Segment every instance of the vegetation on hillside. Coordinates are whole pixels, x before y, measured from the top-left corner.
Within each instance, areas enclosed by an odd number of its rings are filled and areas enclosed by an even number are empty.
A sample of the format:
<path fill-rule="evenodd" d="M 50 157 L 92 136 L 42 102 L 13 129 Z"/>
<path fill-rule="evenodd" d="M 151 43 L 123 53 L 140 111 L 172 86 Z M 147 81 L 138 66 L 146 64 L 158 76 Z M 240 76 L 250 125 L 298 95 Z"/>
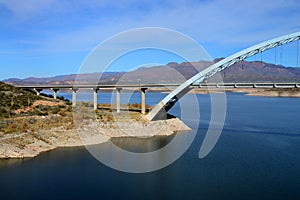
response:
<path fill-rule="evenodd" d="M 115 106 L 110 104 L 98 104 L 98 109 L 93 112 L 93 104 L 90 102 L 78 102 L 73 114 L 73 109 L 70 102 L 66 100 L 60 100 L 62 99 L 55 100 L 49 96 L 43 95 L 37 96 L 35 92 L 29 90 L 25 90 L 0 82 L 0 133 L 23 133 L 30 132 L 32 133 L 37 132 L 42 129 L 50 129 L 54 127 L 62 126 L 67 130 L 75 127 L 74 125 L 74 121 L 79 122 L 91 119 L 96 119 L 100 122 L 114 122 L 116 117 L 113 113 Z M 141 104 L 122 104 L 120 109 L 131 111 L 129 116 L 131 120 L 138 121 L 142 120 L 140 112 L 141 108 Z M 118 115 L 118 120 L 128 120 L 128 113 L 125 112 Z M 146 112 L 149 112 L 150 106 L 146 105 Z"/>
<path fill-rule="evenodd" d="M 37 96 L 35 92 L 29 90 L 25 90 L 0 82 L 0 118 L 9 118 L 17 116 L 21 116 L 26 115 L 26 116 L 41 115 L 58 114 L 61 110 L 66 108 L 68 102 L 53 106 L 41 105 L 33 105 L 37 101 L 45 101 L 54 102 L 55 100 L 51 99 L 46 95 Z M 25 110 L 25 108 L 29 108 L 31 107 L 33 108 Z M 57 102 L 60 100 L 55 101 Z"/>
<path fill-rule="evenodd" d="M 53 127 L 53 125 L 59 126 L 71 121 L 72 113 L 72 109 L 69 101 L 55 100 L 46 95 L 37 96 L 35 92 L 29 90 L 25 90 L 0 82 L 0 132 L 5 133 L 20 132 L 35 131 L 42 128 L 46 129 Z"/>

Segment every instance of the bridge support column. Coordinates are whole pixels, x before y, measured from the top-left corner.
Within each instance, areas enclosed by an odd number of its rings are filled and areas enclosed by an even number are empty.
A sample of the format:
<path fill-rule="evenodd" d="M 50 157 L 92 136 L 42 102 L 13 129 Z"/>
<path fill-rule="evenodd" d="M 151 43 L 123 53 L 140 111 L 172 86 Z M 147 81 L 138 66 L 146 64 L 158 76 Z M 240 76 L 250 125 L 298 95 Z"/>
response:
<path fill-rule="evenodd" d="M 39 96 L 41 91 L 44 89 L 37 88 L 32 89 L 36 92 L 37 96 Z"/>
<path fill-rule="evenodd" d="M 120 93 L 122 89 L 123 88 L 116 88 L 116 101 L 117 113 L 120 113 Z"/>
<path fill-rule="evenodd" d="M 99 88 L 93 88 L 94 100 L 94 108 L 92 109 L 97 110 L 98 101 L 97 100 L 97 93 L 99 90 Z"/>
<path fill-rule="evenodd" d="M 144 114 L 145 114 L 146 107 L 145 104 L 146 106 L 145 101 L 145 93 L 148 88 L 141 88 L 141 113 Z"/>
<path fill-rule="evenodd" d="M 74 88 L 70 89 L 72 90 L 72 106 L 75 107 L 76 105 L 76 94 L 78 90 L 78 88 Z"/>
<path fill-rule="evenodd" d="M 57 92 L 60 90 L 56 88 L 52 88 L 51 90 L 53 91 L 53 95 L 54 99 L 57 99 Z"/>

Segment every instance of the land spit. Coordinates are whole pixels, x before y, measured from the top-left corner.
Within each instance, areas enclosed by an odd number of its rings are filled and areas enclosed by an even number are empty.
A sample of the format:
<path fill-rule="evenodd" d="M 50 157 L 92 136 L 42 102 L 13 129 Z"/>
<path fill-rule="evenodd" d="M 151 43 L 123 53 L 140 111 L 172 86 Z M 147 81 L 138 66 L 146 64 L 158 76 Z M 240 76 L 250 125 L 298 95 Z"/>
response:
<path fill-rule="evenodd" d="M 106 142 L 111 138 L 118 137 L 138 137 L 147 138 L 155 136 L 166 136 L 174 134 L 178 132 L 184 132 L 192 130 L 177 118 L 173 118 L 164 120 L 152 121 L 148 121 L 139 113 L 133 112 L 133 115 L 124 114 L 116 115 L 116 118 L 110 118 L 110 120 L 104 119 L 109 111 L 104 111 L 101 118 L 98 117 L 94 119 L 91 118 L 85 119 L 86 117 L 81 118 L 69 123 L 73 123 L 76 125 L 71 128 L 66 128 L 66 125 L 48 129 L 41 129 L 34 131 L 28 131 L 21 133 L 12 133 L 0 134 L 0 158 L 21 158 L 34 157 L 43 152 L 51 150 L 60 147 L 72 147 L 98 144 Z M 46 118 L 52 116 L 41 116 L 41 118 Z M 128 116 L 132 116 L 130 118 L 128 121 Z M 76 115 L 75 113 L 74 119 L 76 119 Z"/>

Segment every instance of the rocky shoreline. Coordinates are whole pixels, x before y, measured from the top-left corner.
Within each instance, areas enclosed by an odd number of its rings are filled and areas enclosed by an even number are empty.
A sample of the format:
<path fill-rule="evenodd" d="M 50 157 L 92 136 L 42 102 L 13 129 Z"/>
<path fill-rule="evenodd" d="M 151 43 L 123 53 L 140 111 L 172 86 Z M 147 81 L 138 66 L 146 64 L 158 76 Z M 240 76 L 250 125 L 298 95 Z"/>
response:
<path fill-rule="evenodd" d="M 44 152 L 60 147 L 72 147 L 97 144 L 105 142 L 114 137 L 140 137 L 144 138 L 156 136 L 166 136 L 181 132 L 189 131 L 191 129 L 177 118 L 147 122 L 143 121 L 137 121 L 128 123 L 122 122 L 119 123 L 113 122 L 98 123 L 97 121 L 89 120 L 84 120 L 78 127 L 67 130 L 63 126 L 45 130 L 40 130 L 35 132 L 17 133 L 4 134 L 0 136 L 0 158 L 4 159 L 13 158 L 23 158 L 34 157 Z"/>
<path fill-rule="evenodd" d="M 212 88 L 208 90 L 209 89 L 197 88 L 196 88 L 191 91 L 190 92 L 190 93 L 197 94 L 205 94 L 212 93 L 227 92 L 246 93 L 245 95 L 250 96 L 256 96 L 275 97 L 294 97 L 299 98 L 300 96 L 300 89 L 296 88 L 287 88 L 283 89 L 277 88 L 224 88 Z"/>

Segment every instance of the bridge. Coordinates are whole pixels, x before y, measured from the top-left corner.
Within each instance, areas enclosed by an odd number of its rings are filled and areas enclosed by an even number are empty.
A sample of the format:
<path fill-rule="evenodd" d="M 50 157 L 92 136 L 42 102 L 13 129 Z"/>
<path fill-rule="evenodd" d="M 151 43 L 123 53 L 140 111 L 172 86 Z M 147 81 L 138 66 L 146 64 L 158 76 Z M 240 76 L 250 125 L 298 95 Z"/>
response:
<path fill-rule="evenodd" d="M 175 88 L 181 85 L 179 84 L 137 84 L 115 85 L 104 85 L 90 84 L 88 85 L 75 85 L 77 86 L 69 85 L 43 85 L 35 86 L 37 85 L 19 86 L 15 86 L 24 89 L 31 90 L 35 91 L 38 96 L 40 95 L 41 91 L 45 90 L 49 90 L 53 91 L 53 98 L 57 100 L 57 92 L 62 89 L 68 90 L 72 91 L 72 105 L 76 107 L 76 94 L 79 89 L 89 89 L 93 90 L 94 96 L 93 101 L 94 110 L 96 110 L 98 102 L 97 101 L 98 97 L 97 96 L 98 91 L 102 89 L 112 89 L 116 91 L 116 102 L 117 112 L 120 113 L 120 94 L 122 89 L 125 88 L 133 89 L 137 89 L 141 91 L 141 113 L 145 115 L 145 93 L 148 88 L 169 88 Z M 300 83 L 294 82 L 296 83 L 282 83 L 260 82 L 255 83 L 197 83 L 193 83 L 189 86 L 192 88 L 300 88 Z"/>
<path fill-rule="evenodd" d="M 97 85 L 99 84 L 91 85 L 54 85 L 32 86 L 16 86 L 25 89 L 31 89 L 37 92 L 38 96 L 43 89 L 51 89 L 54 93 L 54 98 L 57 99 L 57 92 L 60 89 L 70 89 L 72 92 L 72 102 L 73 106 L 76 106 L 76 92 L 80 89 L 92 89 L 94 92 L 94 109 L 97 109 L 97 93 L 99 89 L 107 88 L 116 90 L 116 96 L 117 112 L 120 112 L 120 93 L 123 88 L 138 88 L 141 92 L 141 112 L 145 115 L 145 93 L 148 88 L 172 87 L 176 88 L 171 92 L 162 100 L 147 114 L 147 118 L 150 120 L 160 119 L 164 117 L 170 108 L 193 87 L 207 88 L 211 87 L 238 88 L 300 88 L 300 83 L 224 83 L 204 83 L 207 79 L 240 61 L 272 48 L 296 41 L 300 40 L 300 32 L 294 33 L 275 38 L 258 44 L 236 53 L 212 65 L 200 72 L 181 84 L 142 84 L 114 85 Z"/>
<path fill-rule="evenodd" d="M 148 113 L 147 117 L 149 120 L 153 120 L 163 118 L 171 107 L 183 96 L 189 91 L 189 87 L 194 84 L 199 84 L 206 81 L 207 79 L 229 67 L 238 62 L 246 59 L 247 58 L 272 48 L 296 41 L 300 40 L 300 32 L 294 33 L 275 38 L 258 44 L 238 52 L 214 64 L 203 70 L 186 81 L 179 86 L 168 95 L 161 101 Z"/>
<path fill-rule="evenodd" d="M 35 91 L 38 96 L 40 95 L 41 91 L 45 90 L 49 90 L 53 91 L 53 95 L 54 99 L 57 99 L 57 92 L 62 89 L 68 90 L 72 91 L 72 106 L 76 106 L 76 94 L 79 89 L 89 89 L 93 90 L 93 100 L 94 110 L 96 110 L 98 104 L 97 99 L 97 94 L 100 89 L 114 89 L 116 92 L 116 101 L 117 113 L 121 112 L 120 111 L 120 103 L 121 105 L 120 96 L 121 90 L 124 88 L 134 88 L 134 89 L 138 88 L 141 92 L 141 113 L 145 115 L 146 108 L 145 97 L 145 93 L 148 88 L 162 88 L 169 87 L 167 88 L 176 87 L 180 86 L 177 84 L 139 84 L 109 85 L 87 84 L 89 85 L 75 85 L 77 86 L 71 85 L 28 85 L 16 86 L 16 87 L 24 89 L 31 90 Z"/>

